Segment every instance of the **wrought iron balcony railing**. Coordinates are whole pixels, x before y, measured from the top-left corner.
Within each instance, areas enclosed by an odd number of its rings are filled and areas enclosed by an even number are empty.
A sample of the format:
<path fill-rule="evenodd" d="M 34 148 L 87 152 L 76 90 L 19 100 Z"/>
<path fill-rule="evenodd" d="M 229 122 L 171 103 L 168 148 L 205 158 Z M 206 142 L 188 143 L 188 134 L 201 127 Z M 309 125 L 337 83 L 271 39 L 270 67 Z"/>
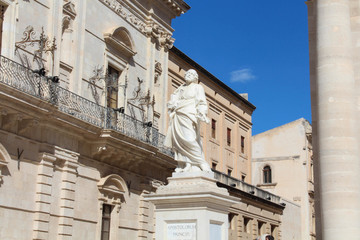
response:
<path fill-rule="evenodd" d="M 244 182 L 240 180 L 227 175 L 221 172 L 214 170 L 213 170 L 215 177 L 215 179 L 224 184 L 238 189 L 242 191 L 253 195 L 272 202 L 277 204 L 281 204 L 280 203 L 281 198 L 278 196 L 266 191 L 252 185 Z"/>
<path fill-rule="evenodd" d="M 3 56 L 0 56 L 0 84 L 4 84 L 17 90 L 43 100 L 56 107 L 62 112 L 71 115 L 76 118 L 84 121 L 88 123 L 104 129 L 112 129 L 121 133 L 127 136 L 152 145 L 158 148 L 160 152 L 173 157 L 172 151 L 163 145 L 165 136 L 159 133 L 158 129 L 151 127 L 140 121 L 122 113 L 116 112 L 112 109 L 101 106 L 61 87 L 56 83 L 53 82 L 48 78 L 35 73 L 30 69 L 14 61 Z"/>

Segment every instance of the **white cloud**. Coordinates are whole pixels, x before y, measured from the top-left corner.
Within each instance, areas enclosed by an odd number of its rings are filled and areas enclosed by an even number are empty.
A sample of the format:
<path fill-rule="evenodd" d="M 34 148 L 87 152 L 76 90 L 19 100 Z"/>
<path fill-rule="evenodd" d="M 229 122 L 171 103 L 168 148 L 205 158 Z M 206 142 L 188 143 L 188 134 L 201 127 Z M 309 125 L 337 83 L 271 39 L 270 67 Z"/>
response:
<path fill-rule="evenodd" d="M 233 82 L 239 82 L 243 83 L 247 82 L 256 78 L 254 74 L 253 76 L 252 70 L 248 68 L 243 68 L 245 69 L 241 69 L 233 71 L 229 74 L 231 75 L 230 81 Z"/>

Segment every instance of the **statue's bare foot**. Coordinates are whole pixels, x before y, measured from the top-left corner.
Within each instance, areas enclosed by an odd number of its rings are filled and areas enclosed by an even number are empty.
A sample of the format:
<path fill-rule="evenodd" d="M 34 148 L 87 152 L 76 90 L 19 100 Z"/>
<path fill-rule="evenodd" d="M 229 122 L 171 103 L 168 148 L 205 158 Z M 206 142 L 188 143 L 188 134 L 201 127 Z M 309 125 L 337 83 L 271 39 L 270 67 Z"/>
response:
<path fill-rule="evenodd" d="M 211 170 L 208 164 L 201 164 L 200 166 L 201 170 L 207 172 L 211 172 Z"/>
<path fill-rule="evenodd" d="M 183 172 L 187 172 L 191 170 L 191 164 L 190 163 L 186 163 L 186 165 L 184 169 L 183 168 Z"/>
<path fill-rule="evenodd" d="M 175 169 L 175 172 L 179 173 L 177 172 L 182 172 L 184 170 L 182 168 L 178 167 Z"/>

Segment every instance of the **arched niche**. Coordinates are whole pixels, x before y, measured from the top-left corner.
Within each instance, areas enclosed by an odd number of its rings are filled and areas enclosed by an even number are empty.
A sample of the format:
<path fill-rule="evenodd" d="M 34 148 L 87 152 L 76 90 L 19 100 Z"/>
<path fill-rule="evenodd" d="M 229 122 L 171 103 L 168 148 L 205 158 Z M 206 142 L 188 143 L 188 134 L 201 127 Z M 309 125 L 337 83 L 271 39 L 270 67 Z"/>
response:
<path fill-rule="evenodd" d="M 134 43 L 128 30 L 123 27 L 119 27 L 110 33 L 105 33 L 104 36 L 105 41 L 107 45 L 111 47 L 125 55 L 125 56 L 130 57 L 134 56 L 136 53 Z"/>

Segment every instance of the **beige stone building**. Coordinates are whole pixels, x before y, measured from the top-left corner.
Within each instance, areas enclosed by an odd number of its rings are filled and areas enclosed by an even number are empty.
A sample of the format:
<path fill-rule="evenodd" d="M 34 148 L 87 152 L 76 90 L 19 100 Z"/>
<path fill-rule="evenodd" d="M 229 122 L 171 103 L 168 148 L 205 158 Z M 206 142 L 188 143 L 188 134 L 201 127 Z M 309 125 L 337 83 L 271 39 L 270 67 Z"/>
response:
<path fill-rule="evenodd" d="M 360 233 L 360 183 L 358 179 L 360 172 L 359 150 L 360 142 L 359 114 L 360 98 L 359 38 L 359 29 L 360 5 L 358 0 L 337 1 L 327 0 L 307 0 L 308 9 L 311 97 L 313 134 L 315 186 L 315 197 L 317 217 L 317 239 L 331 240 L 336 239 L 349 239 L 358 237 Z"/>
<path fill-rule="evenodd" d="M 314 191 L 313 165 L 312 142 L 312 129 L 310 123 L 306 120 L 302 118 L 281 126 L 253 136 L 252 162 L 253 184 L 300 206 L 300 224 L 286 224 L 283 218 L 283 223 L 281 227 L 284 239 L 293 239 L 312 240 L 316 238 L 315 231 Z M 301 232 L 301 236 L 297 238 L 293 238 L 293 234 L 297 232 Z M 299 216 L 292 216 L 295 219 Z"/>
<path fill-rule="evenodd" d="M 258 234 L 271 233 L 281 240 L 280 217 L 284 208 L 279 197 L 251 185 L 251 116 L 255 107 L 177 49 L 170 50 L 173 44 L 171 20 L 188 10 L 189 6 L 181 0 L 163 1 L 138 1 L 98 0 L 90 1 L 52 0 L 24 1 L 0 0 L 1 7 L 0 114 L 0 239 L 7 239 L 137 239 L 154 239 L 154 207 L 144 197 L 166 183 L 176 165 L 171 152 L 162 145 L 167 127 L 166 103 L 172 90 L 183 82 L 183 72 L 191 67 L 198 71 L 209 102 L 209 117 L 213 123 L 202 128 L 206 158 L 214 169 L 219 186 L 227 188 L 232 196 L 237 196 L 239 202 L 232 207 L 229 215 L 231 239 L 255 239 Z"/>

